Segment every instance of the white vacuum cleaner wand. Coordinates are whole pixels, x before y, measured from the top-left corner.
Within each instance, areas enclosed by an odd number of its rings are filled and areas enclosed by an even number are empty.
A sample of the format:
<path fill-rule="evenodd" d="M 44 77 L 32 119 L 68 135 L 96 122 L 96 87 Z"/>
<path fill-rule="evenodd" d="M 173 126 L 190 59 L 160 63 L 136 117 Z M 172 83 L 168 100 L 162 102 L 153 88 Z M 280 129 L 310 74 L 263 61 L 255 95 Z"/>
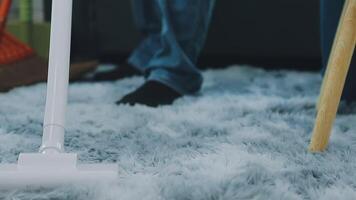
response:
<path fill-rule="evenodd" d="M 77 164 L 77 154 L 64 153 L 65 112 L 66 112 L 69 77 L 70 54 L 71 36 L 72 6 L 72 0 L 54 0 L 52 4 L 52 11 L 51 34 L 48 77 L 46 104 L 42 143 L 39 153 L 25 154 L 20 154 L 17 164 L 6 164 L 0 165 L 0 189 L 27 187 L 53 187 L 68 184 L 85 183 L 92 182 L 113 181 L 117 179 L 118 173 L 118 166 L 115 164 L 95 164 L 81 165 Z"/>

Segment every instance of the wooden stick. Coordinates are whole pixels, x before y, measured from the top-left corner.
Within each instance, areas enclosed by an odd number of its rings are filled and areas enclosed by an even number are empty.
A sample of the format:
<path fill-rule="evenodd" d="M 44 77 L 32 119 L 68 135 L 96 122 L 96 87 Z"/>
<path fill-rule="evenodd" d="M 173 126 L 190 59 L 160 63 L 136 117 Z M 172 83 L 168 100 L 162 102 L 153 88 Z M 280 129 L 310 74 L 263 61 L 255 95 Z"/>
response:
<path fill-rule="evenodd" d="M 356 43 L 356 0 L 346 0 L 344 17 L 340 21 L 337 34 L 334 43 L 334 47 L 331 53 L 328 65 L 328 70 L 325 82 L 321 93 L 322 93 L 320 100 L 319 108 L 317 116 L 309 149 L 312 152 L 317 152 L 324 151 L 328 144 L 331 133 L 332 126 L 335 119 L 345 82 L 355 47 Z"/>
<path fill-rule="evenodd" d="M 318 112 L 321 99 L 324 94 L 324 89 L 326 80 L 328 79 L 328 75 L 330 70 L 330 65 L 328 65 L 325 72 L 321 87 L 320 92 L 320 94 L 317 102 L 316 109 Z M 346 1 L 350 1 L 348 0 L 346 0 L 341 14 L 340 16 L 340 20 L 338 21 L 343 21 L 345 18 L 345 14 L 348 3 Z M 331 49 L 330 54 L 334 51 L 335 45 L 336 43 L 334 42 Z M 338 38 L 339 36 L 340 31 L 337 31 L 335 35 L 335 38 Z M 331 56 L 329 56 L 328 63 L 330 63 Z"/>

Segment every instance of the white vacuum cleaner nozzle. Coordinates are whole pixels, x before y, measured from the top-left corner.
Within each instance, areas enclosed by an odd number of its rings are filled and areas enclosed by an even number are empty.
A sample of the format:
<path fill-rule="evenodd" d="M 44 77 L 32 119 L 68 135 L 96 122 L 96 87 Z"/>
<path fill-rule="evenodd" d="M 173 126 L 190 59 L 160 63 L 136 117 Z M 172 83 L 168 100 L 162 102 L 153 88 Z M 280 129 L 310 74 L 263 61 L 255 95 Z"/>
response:
<path fill-rule="evenodd" d="M 71 184 L 90 185 L 100 183 L 114 182 L 117 178 L 118 170 L 118 166 L 115 164 L 77 164 L 77 155 L 66 153 L 48 154 L 34 153 L 32 154 L 20 154 L 18 164 L 6 164 L 0 165 L 0 189 L 25 188 L 49 188 L 69 185 Z"/>
<path fill-rule="evenodd" d="M 77 164 L 77 154 L 72 154 L 64 153 L 65 116 L 69 79 L 70 44 L 71 38 L 72 0 L 54 0 L 52 4 L 51 39 L 47 88 L 47 93 L 44 126 L 42 144 L 40 149 L 40 153 L 28 154 L 20 154 L 17 164 L 0 165 L 0 189 L 7 189 L 27 187 L 43 187 L 47 188 L 70 184 L 83 184 L 113 181 L 117 179 L 118 173 L 118 167 L 114 164 L 87 164 L 83 165 Z"/>

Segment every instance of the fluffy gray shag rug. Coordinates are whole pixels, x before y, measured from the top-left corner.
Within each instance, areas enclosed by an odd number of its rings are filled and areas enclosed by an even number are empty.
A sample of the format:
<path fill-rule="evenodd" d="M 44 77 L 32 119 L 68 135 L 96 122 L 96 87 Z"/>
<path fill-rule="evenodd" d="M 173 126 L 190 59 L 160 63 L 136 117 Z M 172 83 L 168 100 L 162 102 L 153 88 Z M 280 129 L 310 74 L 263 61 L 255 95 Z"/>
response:
<path fill-rule="evenodd" d="M 354 199 L 356 195 L 356 115 L 351 113 L 339 115 L 334 128 L 330 146 L 324 154 L 311 154 L 306 151 L 312 130 L 315 112 L 314 108 L 321 79 L 318 74 L 287 71 L 266 71 L 254 68 L 236 66 L 227 69 L 204 72 L 205 82 L 200 94 L 180 99 L 171 106 L 167 106 L 156 109 L 140 106 L 116 106 L 113 102 L 142 83 L 144 79 L 134 78 L 105 83 L 73 83 L 70 88 L 66 142 L 67 151 L 79 153 L 81 162 L 118 162 L 120 177 L 114 185 L 100 185 L 91 188 L 81 187 L 69 187 L 52 190 L 20 191 L 8 191 L 0 193 L 0 199 L 16 200 L 23 199 L 109 200 L 113 199 L 132 200 L 186 200 L 279 199 L 283 200 L 290 199 Z M 16 162 L 19 152 L 35 152 L 40 144 L 45 95 L 45 83 L 34 86 L 19 88 L 0 95 L 0 163 Z"/>

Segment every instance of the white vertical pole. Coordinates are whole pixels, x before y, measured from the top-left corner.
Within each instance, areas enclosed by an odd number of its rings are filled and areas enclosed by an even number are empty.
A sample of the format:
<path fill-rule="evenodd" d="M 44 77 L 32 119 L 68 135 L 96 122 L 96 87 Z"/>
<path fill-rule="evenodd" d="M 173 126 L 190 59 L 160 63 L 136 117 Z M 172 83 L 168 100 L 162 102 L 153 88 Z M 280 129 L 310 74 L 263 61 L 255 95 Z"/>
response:
<path fill-rule="evenodd" d="M 49 63 L 47 87 L 47 92 L 45 113 L 42 144 L 39 152 L 46 153 L 50 153 L 63 152 L 64 150 L 65 116 L 67 101 L 69 78 L 70 53 L 71 37 L 72 6 L 72 5 L 72 0 L 54 0 L 52 4 L 51 36 L 50 44 Z"/>

